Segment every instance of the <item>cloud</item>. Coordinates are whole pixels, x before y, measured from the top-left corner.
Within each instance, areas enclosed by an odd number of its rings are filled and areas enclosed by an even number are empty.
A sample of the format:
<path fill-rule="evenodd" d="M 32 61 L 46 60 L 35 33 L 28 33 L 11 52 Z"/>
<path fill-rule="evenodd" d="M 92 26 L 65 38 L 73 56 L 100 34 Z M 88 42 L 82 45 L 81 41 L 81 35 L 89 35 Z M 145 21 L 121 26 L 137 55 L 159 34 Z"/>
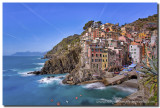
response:
<path fill-rule="evenodd" d="M 18 38 L 13 35 L 6 33 L 4 34 L 13 38 Z"/>

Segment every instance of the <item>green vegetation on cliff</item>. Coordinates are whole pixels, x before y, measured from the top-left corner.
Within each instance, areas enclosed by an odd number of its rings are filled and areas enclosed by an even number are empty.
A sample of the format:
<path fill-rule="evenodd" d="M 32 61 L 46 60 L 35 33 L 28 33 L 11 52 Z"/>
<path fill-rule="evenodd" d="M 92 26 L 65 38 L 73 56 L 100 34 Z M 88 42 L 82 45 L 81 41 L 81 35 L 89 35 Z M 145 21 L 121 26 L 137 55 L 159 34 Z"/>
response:
<path fill-rule="evenodd" d="M 158 21 L 158 14 L 153 14 L 155 15 L 149 16 L 146 18 L 140 18 L 137 20 L 131 23 L 127 24 L 124 25 L 129 25 L 137 27 L 138 29 L 142 29 L 145 24 L 150 23 L 156 23 L 157 25 Z M 147 28 L 150 30 L 152 30 L 153 29 L 153 30 L 158 28 Z M 124 26 L 123 24 L 122 26 Z"/>
<path fill-rule="evenodd" d="M 54 45 L 53 49 L 47 52 L 46 56 L 48 56 L 56 54 L 58 55 L 59 54 L 63 51 L 63 52 L 68 50 L 68 45 L 72 46 L 71 47 L 76 44 L 79 44 L 80 40 L 80 35 L 76 34 L 72 35 L 74 36 L 69 36 L 66 38 L 65 38 L 59 43 L 55 46 Z"/>

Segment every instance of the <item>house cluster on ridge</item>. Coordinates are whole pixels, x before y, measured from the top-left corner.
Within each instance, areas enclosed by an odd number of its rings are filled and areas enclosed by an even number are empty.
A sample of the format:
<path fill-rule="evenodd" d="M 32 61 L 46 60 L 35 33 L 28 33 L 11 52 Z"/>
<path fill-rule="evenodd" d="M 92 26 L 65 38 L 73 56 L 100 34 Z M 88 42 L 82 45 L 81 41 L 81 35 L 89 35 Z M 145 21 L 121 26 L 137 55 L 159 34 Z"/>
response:
<path fill-rule="evenodd" d="M 91 26 L 86 29 L 84 34 L 82 35 L 80 40 L 82 49 L 83 49 L 82 53 L 83 57 L 83 62 L 86 68 L 91 69 L 93 68 L 97 69 L 106 70 L 111 67 L 116 66 L 122 66 L 127 65 L 131 63 L 141 63 L 147 53 L 150 57 L 158 56 L 156 54 L 157 46 L 156 42 L 157 38 L 157 30 L 151 31 L 150 31 L 144 28 L 150 26 L 156 26 L 151 23 L 152 25 L 149 25 L 150 23 L 147 23 L 142 30 L 138 30 L 137 27 L 129 25 L 125 25 L 120 27 L 119 24 L 113 24 L 109 23 L 103 24 L 97 22 L 93 22 Z"/>

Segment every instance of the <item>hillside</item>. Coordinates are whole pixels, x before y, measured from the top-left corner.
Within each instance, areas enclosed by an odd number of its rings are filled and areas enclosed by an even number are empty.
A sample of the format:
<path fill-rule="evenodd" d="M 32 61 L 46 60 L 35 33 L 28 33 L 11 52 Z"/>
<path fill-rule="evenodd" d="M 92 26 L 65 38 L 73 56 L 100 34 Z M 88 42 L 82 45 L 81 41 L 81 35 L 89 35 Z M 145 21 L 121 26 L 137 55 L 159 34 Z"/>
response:
<path fill-rule="evenodd" d="M 76 34 L 75 34 L 71 36 L 69 36 L 66 38 L 65 38 L 59 43 L 55 46 L 49 51 L 47 53 L 45 56 L 45 58 L 50 58 L 54 56 L 56 56 L 66 51 L 68 51 L 68 45 L 74 46 L 73 45 L 77 43 L 75 42 L 79 43 L 80 41 L 80 35 Z"/>
<path fill-rule="evenodd" d="M 137 27 L 138 31 L 139 30 L 143 28 L 145 24 L 149 23 L 153 23 L 158 24 L 158 14 L 153 14 L 155 15 L 149 16 L 146 18 L 140 18 L 137 20 L 131 23 L 125 25 L 129 25 Z M 156 27 L 155 29 L 157 29 Z"/>

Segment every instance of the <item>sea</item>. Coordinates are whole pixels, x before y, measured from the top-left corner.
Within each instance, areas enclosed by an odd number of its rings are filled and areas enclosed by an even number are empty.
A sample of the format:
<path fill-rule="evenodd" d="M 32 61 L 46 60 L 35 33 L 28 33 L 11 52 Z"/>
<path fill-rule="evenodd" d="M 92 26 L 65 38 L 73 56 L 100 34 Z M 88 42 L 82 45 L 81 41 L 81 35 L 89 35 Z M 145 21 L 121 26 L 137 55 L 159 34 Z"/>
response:
<path fill-rule="evenodd" d="M 128 88 L 124 88 L 116 85 L 114 86 L 105 86 L 101 83 L 94 83 L 83 85 L 67 85 L 62 83 L 62 81 L 68 73 L 64 74 L 40 75 L 36 75 L 26 74 L 29 72 L 40 70 L 44 65 L 45 61 L 47 61 L 47 59 L 41 59 L 41 56 L 3 56 L 3 105 L 8 106 L 55 106 L 59 105 L 64 106 L 111 106 L 122 99 L 123 98 L 137 91 L 137 89 Z M 49 76 L 53 76 L 55 77 L 47 78 L 47 77 Z"/>

